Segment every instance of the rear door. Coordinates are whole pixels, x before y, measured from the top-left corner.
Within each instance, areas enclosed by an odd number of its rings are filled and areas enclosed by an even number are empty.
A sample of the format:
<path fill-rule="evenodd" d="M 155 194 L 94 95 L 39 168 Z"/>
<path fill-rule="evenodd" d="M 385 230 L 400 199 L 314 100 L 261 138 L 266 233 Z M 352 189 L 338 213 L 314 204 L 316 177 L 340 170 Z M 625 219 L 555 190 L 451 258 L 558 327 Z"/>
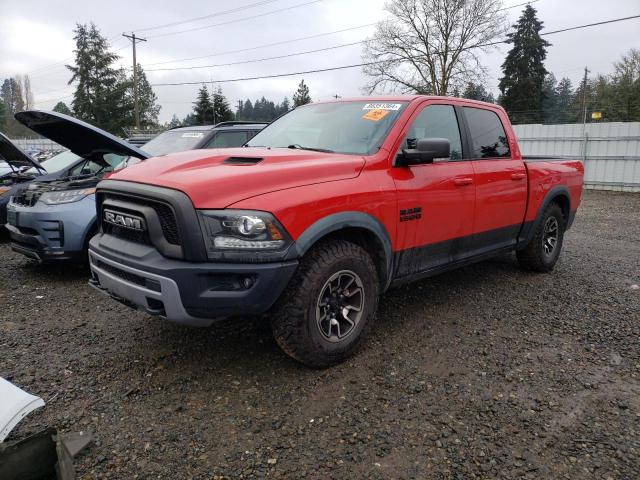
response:
<path fill-rule="evenodd" d="M 521 159 L 512 157 L 506 130 L 496 110 L 465 106 L 463 108 L 467 137 L 467 144 L 471 154 L 475 180 L 476 203 L 472 247 L 466 254 L 468 256 L 480 254 L 515 244 L 525 213 L 527 197 L 527 180 L 526 169 Z"/>
<path fill-rule="evenodd" d="M 418 138 L 448 138 L 451 148 L 450 158 L 436 159 L 433 163 L 392 168 L 391 173 L 396 183 L 399 214 L 396 266 L 395 277 L 401 277 L 437 268 L 452 262 L 470 246 L 474 216 L 475 190 L 471 161 L 465 159 L 457 112 L 453 105 L 446 103 L 430 102 L 415 111 L 401 135 L 402 139 L 398 152 L 403 148 L 414 148 Z"/>

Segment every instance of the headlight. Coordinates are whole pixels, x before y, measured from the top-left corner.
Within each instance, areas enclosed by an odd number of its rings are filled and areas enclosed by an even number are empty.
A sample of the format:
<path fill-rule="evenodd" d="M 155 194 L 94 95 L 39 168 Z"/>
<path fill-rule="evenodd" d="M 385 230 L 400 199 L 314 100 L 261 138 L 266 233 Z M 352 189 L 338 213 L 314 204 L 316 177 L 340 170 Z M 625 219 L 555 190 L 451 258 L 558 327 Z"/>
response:
<path fill-rule="evenodd" d="M 42 193 L 39 200 L 48 205 L 53 205 L 69 203 L 79 201 L 90 195 L 95 193 L 96 188 L 88 188 L 84 189 L 59 191 L 51 191 Z"/>
<path fill-rule="evenodd" d="M 274 251 L 281 250 L 290 243 L 289 237 L 284 229 L 271 214 L 265 212 L 232 210 L 203 210 L 199 212 L 202 220 L 202 226 L 208 252 L 223 251 Z"/>

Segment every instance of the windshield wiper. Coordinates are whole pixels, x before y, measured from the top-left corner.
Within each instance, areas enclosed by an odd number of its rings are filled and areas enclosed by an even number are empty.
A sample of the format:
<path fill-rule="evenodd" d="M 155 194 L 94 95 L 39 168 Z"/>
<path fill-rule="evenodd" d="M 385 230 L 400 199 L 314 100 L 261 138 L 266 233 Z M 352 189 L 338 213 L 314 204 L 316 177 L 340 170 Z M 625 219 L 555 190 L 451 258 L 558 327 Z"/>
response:
<path fill-rule="evenodd" d="M 319 152 L 328 153 L 335 153 L 333 150 L 327 149 L 308 147 L 302 146 L 298 144 L 291 144 L 287 146 L 287 148 L 292 149 L 306 150 Z"/>

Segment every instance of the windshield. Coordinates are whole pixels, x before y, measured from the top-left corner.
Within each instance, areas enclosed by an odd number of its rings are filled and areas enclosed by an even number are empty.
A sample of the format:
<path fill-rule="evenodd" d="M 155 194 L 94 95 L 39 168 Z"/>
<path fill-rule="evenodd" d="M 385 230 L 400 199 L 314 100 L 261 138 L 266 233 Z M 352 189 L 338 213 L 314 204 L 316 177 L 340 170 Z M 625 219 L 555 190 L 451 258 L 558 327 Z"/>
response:
<path fill-rule="evenodd" d="M 348 154 L 371 154 L 379 148 L 391 127 L 405 106 L 406 102 L 390 102 L 342 102 L 318 104 L 309 104 L 291 111 L 269 125 L 248 142 L 247 146 L 273 147 L 272 148 L 282 147 L 329 151 Z"/>
<path fill-rule="evenodd" d="M 42 167 L 49 173 L 57 172 L 64 169 L 68 167 L 80 158 L 79 156 L 68 150 L 56 155 L 41 163 Z M 26 171 L 28 173 L 37 174 L 42 173 L 34 167 L 32 167 Z"/>
<path fill-rule="evenodd" d="M 163 155 L 176 152 L 191 150 L 203 139 L 205 132 L 193 130 L 176 130 L 172 131 L 166 131 L 156 137 L 141 147 L 146 152 L 154 156 Z"/>

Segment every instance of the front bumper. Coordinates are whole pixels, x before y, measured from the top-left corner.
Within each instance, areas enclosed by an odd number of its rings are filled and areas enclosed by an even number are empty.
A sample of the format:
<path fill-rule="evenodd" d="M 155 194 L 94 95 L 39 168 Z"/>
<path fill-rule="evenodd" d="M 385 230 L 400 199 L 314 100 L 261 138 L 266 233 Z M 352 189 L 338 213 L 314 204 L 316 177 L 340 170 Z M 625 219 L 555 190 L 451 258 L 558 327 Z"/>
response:
<path fill-rule="evenodd" d="M 107 248 L 100 245 L 100 235 L 91 240 L 89 250 L 91 273 L 90 285 L 127 305 L 184 325 L 199 326 L 210 326 L 216 319 L 239 315 L 256 315 L 264 313 L 274 304 L 289 282 L 298 265 L 297 261 L 260 264 L 193 262 L 169 259 L 161 255 L 154 248 L 142 245 L 129 245 L 129 249 Z"/>
<path fill-rule="evenodd" d="M 52 206 L 38 203 L 32 207 L 27 207 L 10 203 L 7 207 L 7 222 L 6 227 L 10 234 L 11 240 L 11 248 L 17 252 L 40 261 L 82 261 L 86 260 L 87 235 L 95 229 L 96 219 L 95 196 L 91 195 L 80 201 L 71 203 Z"/>

